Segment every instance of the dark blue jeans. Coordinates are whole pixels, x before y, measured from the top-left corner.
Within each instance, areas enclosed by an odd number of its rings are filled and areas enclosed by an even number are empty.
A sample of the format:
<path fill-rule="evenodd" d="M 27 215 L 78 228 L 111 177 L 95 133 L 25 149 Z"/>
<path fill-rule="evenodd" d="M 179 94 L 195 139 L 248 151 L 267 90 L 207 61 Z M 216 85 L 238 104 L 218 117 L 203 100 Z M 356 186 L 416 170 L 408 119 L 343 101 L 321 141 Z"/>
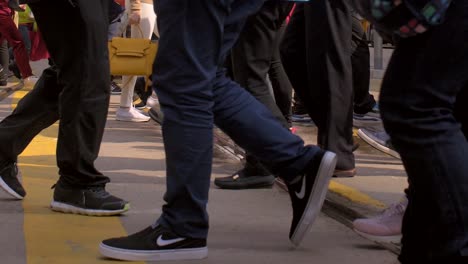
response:
<path fill-rule="evenodd" d="M 467 93 L 468 85 L 468 1 L 455 0 L 448 12 L 445 22 L 422 35 L 401 40 L 394 53 L 388 68 L 382 87 L 380 104 L 385 127 L 391 137 L 393 144 L 400 154 L 411 184 L 408 193 L 409 203 L 403 222 L 403 246 L 400 258 L 401 263 L 453 263 L 451 259 L 457 259 L 468 255 L 468 143 L 462 132 L 460 122 L 466 122 L 467 96 L 460 96 Z M 465 114 L 455 117 L 456 102 L 458 107 L 463 106 Z"/>
<path fill-rule="evenodd" d="M 20 24 L 18 28 L 20 33 L 21 33 L 24 43 L 29 56 L 31 53 L 32 44 L 31 42 L 30 33 L 29 33 L 33 26 L 30 24 Z"/>
<path fill-rule="evenodd" d="M 222 66 L 227 53 L 236 41 L 247 17 L 257 11 L 263 4 L 264 0 L 160 0 L 155 3 L 161 35 L 158 54 L 154 66 L 154 88 L 158 94 L 164 115 L 164 121 L 162 127 L 166 156 L 167 176 L 167 190 L 164 198 L 166 203 L 158 223 L 170 228 L 180 236 L 199 238 L 206 238 L 208 231 L 208 216 L 206 210 L 212 165 L 213 133 L 214 123 L 223 130 L 241 146 L 254 155 L 273 164 L 272 171 L 289 181 L 304 171 L 307 164 L 318 151 L 318 147 L 305 147 L 302 140 L 291 133 L 276 120 L 267 108 L 236 83 L 226 77 Z"/>

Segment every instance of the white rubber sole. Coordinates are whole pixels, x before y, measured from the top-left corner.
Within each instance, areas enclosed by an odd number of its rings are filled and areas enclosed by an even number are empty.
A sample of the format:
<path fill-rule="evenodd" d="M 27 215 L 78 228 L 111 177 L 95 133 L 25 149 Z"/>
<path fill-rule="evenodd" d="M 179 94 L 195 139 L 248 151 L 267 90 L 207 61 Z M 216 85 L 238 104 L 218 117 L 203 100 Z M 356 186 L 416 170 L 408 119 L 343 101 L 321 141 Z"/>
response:
<path fill-rule="evenodd" d="M 381 243 L 395 244 L 399 244 L 401 243 L 402 235 L 388 236 L 377 236 L 365 233 L 355 229 L 353 229 L 355 232 L 361 236 L 374 242 Z"/>
<path fill-rule="evenodd" d="M 395 158 L 400 159 L 401 159 L 399 153 L 374 141 L 373 139 L 369 137 L 364 133 L 360 130 L 358 130 L 357 135 L 367 143 L 378 150 L 383 152 Z"/>
<path fill-rule="evenodd" d="M 303 239 L 305 235 L 310 229 L 315 220 L 320 212 L 324 202 L 328 188 L 329 183 L 335 169 L 336 165 L 337 159 L 335 154 L 331 152 L 326 152 L 323 157 L 318 170 L 317 175 L 315 179 L 310 196 L 303 214 L 297 225 L 297 227 L 290 239 L 295 246 L 299 246 Z"/>
<path fill-rule="evenodd" d="M 10 195 L 15 198 L 19 200 L 23 200 L 25 198 L 17 193 L 6 184 L 0 176 L 0 187 L 4 190 Z"/>
<path fill-rule="evenodd" d="M 78 214 L 92 216 L 108 216 L 119 215 L 129 210 L 131 205 L 127 204 L 123 209 L 119 210 L 115 210 L 111 211 L 107 210 L 100 210 L 88 209 L 77 207 L 72 205 L 54 201 L 52 201 L 50 205 L 51 209 L 54 211 L 66 213 Z"/>
<path fill-rule="evenodd" d="M 150 117 L 144 118 L 146 119 L 134 118 L 124 118 L 116 117 L 117 122 L 118 121 L 127 122 L 148 122 L 150 119 Z"/>
<path fill-rule="evenodd" d="M 114 259 L 132 261 L 156 261 L 179 260 L 194 260 L 203 259 L 207 257 L 208 253 L 208 249 L 207 247 L 188 249 L 162 250 L 153 251 L 149 250 L 129 250 L 111 247 L 101 243 L 99 247 L 100 252 L 103 256 Z"/>

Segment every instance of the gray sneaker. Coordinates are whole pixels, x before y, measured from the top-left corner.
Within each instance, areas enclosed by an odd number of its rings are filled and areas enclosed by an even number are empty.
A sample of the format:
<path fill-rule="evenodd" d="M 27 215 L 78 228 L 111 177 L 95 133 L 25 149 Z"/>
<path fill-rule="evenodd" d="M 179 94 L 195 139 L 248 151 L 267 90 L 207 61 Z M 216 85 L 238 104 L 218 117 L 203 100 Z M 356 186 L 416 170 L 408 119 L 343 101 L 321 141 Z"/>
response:
<path fill-rule="evenodd" d="M 353 116 L 353 126 L 357 128 L 370 127 L 375 127 L 382 126 L 382 121 L 380 117 L 375 115 L 367 114 L 358 114 L 354 113 Z"/>
<path fill-rule="evenodd" d="M 75 188 L 70 189 L 65 188 L 58 183 L 52 187 L 55 188 L 53 200 L 50 206 L 52 210 L 65 213 L 79 214 L 93 216 L 109 216 L 122 214 L 130 209 L 130 204 L 126 201 L 123 200 L 108 193 L 103 186 L 93 187 L 89 187 L 81 189 Z"/>
<path fill-rule="evenodd" d="M 374 130 L 364 128 L 360 129 L 359 129 L 357 133 L 359 137 L 369 144 L 373 147 L 381 151 L 398 159 L 400 159 L 400 155 L 399 154 L 394 148 L 391 143 L 389 135 L 384 131 L 382 130 Z"/>

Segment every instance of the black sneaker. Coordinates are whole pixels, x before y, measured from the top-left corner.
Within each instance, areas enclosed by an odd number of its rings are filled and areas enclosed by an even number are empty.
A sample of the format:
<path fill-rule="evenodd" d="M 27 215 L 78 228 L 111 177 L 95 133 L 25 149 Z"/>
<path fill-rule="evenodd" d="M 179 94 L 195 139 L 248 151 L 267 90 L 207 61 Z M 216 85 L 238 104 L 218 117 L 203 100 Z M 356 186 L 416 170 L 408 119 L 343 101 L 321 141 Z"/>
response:
<path fill-rule="evenodd" d="M 82 189 L 68 189 L 63 187 L 59 184 L 55 184 L 53 188 L 55 188 L 53 200 L 50 206 L 52 210 L 67 213 L 79 214 L 93 216 L 109 216 L 122 214 L 130 209 L 130 204 L 126 201 L 111 195 L 106 191 L 104 187 L 90 187 Z"/>
<path fill-rule="evenodd" d="M 330 179 L 332 177 L 336 164 L 337 157 L 333 152 L 324 151 L 315 157 L 309 164 L 307 171 L 296 183 L 288 184 L 288 190 L 291 198 L 293 210 L 293 217 L 289 237 L 291 241 L 294 245 L 298 246 L 301 242 L 319 213 L 323 204 L 327 192 Z"/>
<path fill-rule="evenodd" d="M 16 78 L 21 79 L 22 77 L 19 69 L 16 63 L 17 62 L 12 61 L 9 65 L 9 69 L 13 74 Z"/>
<path fill-rule="evenodd" d="M 183 238 L 178 236 L 169 230 L 159 225 L 154 228 L 151 226 L 139 232 L 129 236 L 104 240 L 100 245 L 100 252 L 103 256 L 114 259 L 133 261 L 153 261 L 176 260 L 187 260 L 202 259 L 207 257 L 208 251 L 206 244 L 206 239 Z"/>
<path fill-rule="evenodd" d="M 141 101 L 134 105 L 134 106 L 136 109 L 143 110 L 146 108 L 146 102 L 145 102 L 141 100 L 139 100 Z"/>
<path fill-rule="evenodd" d="M 243 169 L 230 176 L 217 178 L 214 180 L 214 184 L 218 187 L 222 189 L 245 189 L 266 188 L 271 188 L 275 181 L 275 177 L 272 175 L 246 175 L 245 169 Z"/>
<path fill-rule="evenodd" d="M 120 95 L 122 93 L 122 89 L 121 88 L 118 84 L 113 81 L 112 80 L 110 87 L 112 96 L 113 95 Z"/>
<path fill-rule="evenodd" d="M 25 197 L 26 193 L 23 187 L 19 181 L 17 177 L 21 174 L 20 173 L 15 162 L 5 167 L 0 171 L 0 187 L 6 191 L 6 192 L 12 196 L 17 199 L 22 199 Z"/>

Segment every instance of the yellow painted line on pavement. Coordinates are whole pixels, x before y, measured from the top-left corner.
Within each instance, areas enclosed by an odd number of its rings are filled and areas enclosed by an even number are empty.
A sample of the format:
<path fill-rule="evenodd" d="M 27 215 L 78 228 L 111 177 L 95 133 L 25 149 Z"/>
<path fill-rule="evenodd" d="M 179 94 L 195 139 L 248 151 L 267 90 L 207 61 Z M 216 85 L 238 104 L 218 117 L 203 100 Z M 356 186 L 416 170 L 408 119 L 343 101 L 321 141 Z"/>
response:
<path fill-rule="evenodd" d="M 20 167 L 23 177 L 23 183 L 28 193 L 23 203 L 24 213 L 24 231 L 26 247 L 26 254 L 27 264 L 73 264 L 112 263 L 116 262 L 100 258 L 97 245 L 105 238 L 127 235 L 118 217 L 94 217 L 57 213 L 50 210 L 49 206 L 53 193 L 51 187 L 58 178 L 58 171 L 55 158 L 56 140 L 51 140 L 50 135 L 57 135 L 58 124 L 55 124 L 36 137 L 22 154 L 19 159 Z M 14 103 L 27 93 L 23 91 L 18 91 L 13 95 Z"/>
<path fill-rule="evenodd" d="M 366 194 L 361 192 L 358 190 L 343 184 L 337 182 L 332 180 L 330 183 L 329 187 L 329 191 L 331 191 L 339 195 L 348 199 L 353 202 L 361 204 L 380 208 L 384 208 L 385 204 L 373 198 Z"/>

